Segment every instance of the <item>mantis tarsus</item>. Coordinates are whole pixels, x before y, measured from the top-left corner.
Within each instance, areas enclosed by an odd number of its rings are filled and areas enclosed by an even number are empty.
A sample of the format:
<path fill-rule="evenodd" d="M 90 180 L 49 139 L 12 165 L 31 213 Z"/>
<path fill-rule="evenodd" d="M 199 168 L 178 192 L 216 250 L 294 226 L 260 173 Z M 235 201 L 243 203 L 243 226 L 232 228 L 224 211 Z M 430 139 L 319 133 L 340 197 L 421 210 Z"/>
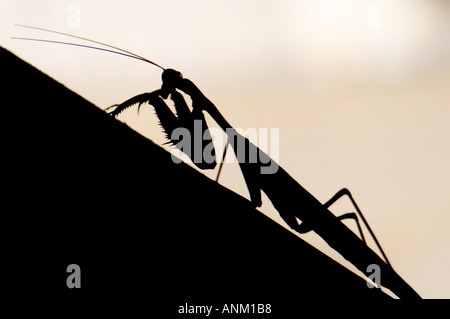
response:
<path fill-rule="evenodd" d="M 172 133 L 178 128 L 184 128 L 191 132 L 195 121 L 200 121 L 205 129 L 202 148 L 212 142 L 203 113 L 207 112 L 227 134 L 235 153 L 238 145 L 244 145 L 246 149 L 251 149 L 257 153 L 257 161 L 250 161 L 246 158 L 237 158 L 249 191 L 251 201 L 255 207 L 261 206 L 261 189 L 267 195 L 283 219 L 291 228 L 299 233 L 305 233 L 312 230 L 320 236 L 334 249 L 363 273 L 365 273 L 369 265 L 375 264 L 380 267 L 382 275 L 382 285 L 388 288 L 400 298 L 421 298 L 392 268 L 385 254 L 349 191 L 345 189 L 340 191 L 326 203 L 322 204 L 267 155 L 245 137 L 236 132 L 215 106 L 197 87 L 192 81 L 183 77 L 181 73 L 172 69 L 167 69 L 147 59 L 128 51 L 100 42 L 56 31 L 21 25 L 17 25 L 22 27 L 31 28 L 73 37 L 108 47 L 109 49 L 64 42 L 40 39 L 22 38 L 17 39 L 56 43 L 85 47 L 123 55 L 149 63 L 162 69 L 162 84 L 161 88 L 150 93 L 144 93 L 131 98 L 120 104 L 112 106 L 109 114 L 115 117 L 127 108 L 137 104 L 139 109 L 142 104 L 147 103 L 153 106 L 164 130 L 169 140 L 176 145 L 178 140 L 172 138 Z M 383 260 L 367 246 L 360 226 L 358 226 L 362 239 L 357 236 L 340 221 L 346 218 L 353 218 L 358 222 L 355 214 L 347 214 L 336 218 L 328 209 L 336 200 L 345 195 L 349 197 L 352 203 L 365 224 L 383 256 Z M 193 161 L 200 169 L 211 169 L 216 166 L 215 153 L 213 151 L 213 161 Z M 269 165 L 274 165 L 278 168 L 272 174 L 261 174 L 262 169 Z M 176 116 L 170 109 L 164 101 L 170 97 L 174 101 Z M 180 91 L 190 96 L 192 103 L 191 111 Z M 301 224 L 297 223 L 297 218 L 301 220 Z"/>

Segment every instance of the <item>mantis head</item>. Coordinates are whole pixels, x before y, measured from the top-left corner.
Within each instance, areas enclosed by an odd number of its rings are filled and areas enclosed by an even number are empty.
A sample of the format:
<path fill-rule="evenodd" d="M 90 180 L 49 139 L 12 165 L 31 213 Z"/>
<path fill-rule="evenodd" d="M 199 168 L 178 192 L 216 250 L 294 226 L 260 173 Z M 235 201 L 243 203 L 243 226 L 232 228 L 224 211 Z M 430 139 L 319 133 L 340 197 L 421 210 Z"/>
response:
<path fill-rule="evenodd" d="M 169 94 L 175 90 L 179 83 L 183 78 L 182 73 L 172 69 L 165 69 L 162 74 L 162 81 L 163 81 L 161 89 L 161 96 L 165 99 L 167 98 Z"/>

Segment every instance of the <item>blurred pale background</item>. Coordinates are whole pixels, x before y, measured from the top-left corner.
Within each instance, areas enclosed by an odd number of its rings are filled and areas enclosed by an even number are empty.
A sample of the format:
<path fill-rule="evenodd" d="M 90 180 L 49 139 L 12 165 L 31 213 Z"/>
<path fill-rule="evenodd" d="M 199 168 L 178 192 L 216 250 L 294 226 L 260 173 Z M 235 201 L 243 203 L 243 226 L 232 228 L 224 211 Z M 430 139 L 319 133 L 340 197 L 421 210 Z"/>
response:
<path fill-rule="evenodd" d="M 1 0 L 0 5 L 1 19 L 0 44 L 102 108 L 121 102 L 137 94 L 154 90 L 160 86 L 161 69 L 132 59 L 80 48 L 14 40 L 10 36 L 20 36 L 73 41 L 77 40 L 13 26 L 17 23 L 47 28 L 91 38 L 130 50 L 166 67 L 176 69 L 195 82 L 219 108 L 233 126 L 245 128 L 279 128 L 279 158 L 281 166 L 323 203 L 344 186 L 351 190 L 398 273 L 424 297 L 450 298 L 450 193 L 450 148 L 450 2 L 445 0 L 366 0 L 188 1 L 47 1 Z M 134 108 L 119 118 L 160 145 L 165 141 L 151 107 L 144 107 L 138 117 Z M 247 197 L 247 191 L 237 164 L 224 164 L 220 183 Z M 314 234 L 300 236 L 357 273 Z M 348 202 L 344 200 L 331 207 L 337 215 L 354 210 Z M 286 227 L 265 197 L 262 211 Z M 29 99 L 37 107 L 46 102 Z M 212 178 L 216 176 L 215 171 L 205 173 Z"/>

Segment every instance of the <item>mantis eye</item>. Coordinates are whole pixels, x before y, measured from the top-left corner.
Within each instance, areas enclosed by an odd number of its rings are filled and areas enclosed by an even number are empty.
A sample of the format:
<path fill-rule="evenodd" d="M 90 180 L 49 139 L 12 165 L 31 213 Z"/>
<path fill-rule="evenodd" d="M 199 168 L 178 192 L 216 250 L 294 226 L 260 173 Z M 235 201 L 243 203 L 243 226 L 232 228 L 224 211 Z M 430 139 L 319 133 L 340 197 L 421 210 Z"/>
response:
<path fill-rule="evenodd" d="M 167 69 L 163 72 L 162 76 L 162 80 L 164 81 L 168 81 L 170 82 L 178 80 L 183 78 L 183 77 L 182 73 L 172 69 Z"/>
<path fill-rule="evenodd" d="M 163 98 L 167 98 L 168 94 L 176 88 L 178 84 L 183 78 L 182 73 L 172 69 L 167 69 L 162 73 L 162 78 L 163 82 L 161 88 L 162 92 L 161 93 Z"/>

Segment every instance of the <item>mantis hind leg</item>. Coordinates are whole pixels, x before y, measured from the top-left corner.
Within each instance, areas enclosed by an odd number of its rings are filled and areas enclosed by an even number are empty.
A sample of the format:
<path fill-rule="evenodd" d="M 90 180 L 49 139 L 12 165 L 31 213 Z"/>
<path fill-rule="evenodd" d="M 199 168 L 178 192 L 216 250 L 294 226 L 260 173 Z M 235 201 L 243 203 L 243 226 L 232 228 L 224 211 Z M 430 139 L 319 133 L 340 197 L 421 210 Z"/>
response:
<path fill-rule="evenodd" d="M 327 209 L 343 196 L 347 195 L 351 200 L 354 206 L 361 215 L 358 207 L 351 194 L 349 190 L 344 188 L 339 191 L 329 200 L 322 206 Z M 348 213 L 337 217 L 338 220 L 350 219 L 354 219 L 357 224 L 360 235 L 363 242 L 366 243 L 364 235 L 361 226 L 359 222 L 358 217 L 355 213 Z M 314 229 L 309 223 L 302 222 L 295 230 L 300 233 L 306 233 Z"/>
<path fill-rule="evenodd" d="M 364 217 L 362 213 L 352 195 L 348 189 L 344 188 L 338 192 L 328 201 L 323 205 L 326 208 L 330 207 L 334 203 L 343 196 L 348 196 L 350 200 L 355 208 L 358 214 L 358 216 L 356 214 L 354 213 L 345 214 L 339 217 L 340 220 L 348 218 L 354 218 L 357 223 L 359 231 L 360 231 L 361 239 L 366 243 L 361 227 L 357 218 L 360 217 L 370 234 L 386 262 L 390 267 L 391 265 L 385 253 L 368 223 Z"/>

